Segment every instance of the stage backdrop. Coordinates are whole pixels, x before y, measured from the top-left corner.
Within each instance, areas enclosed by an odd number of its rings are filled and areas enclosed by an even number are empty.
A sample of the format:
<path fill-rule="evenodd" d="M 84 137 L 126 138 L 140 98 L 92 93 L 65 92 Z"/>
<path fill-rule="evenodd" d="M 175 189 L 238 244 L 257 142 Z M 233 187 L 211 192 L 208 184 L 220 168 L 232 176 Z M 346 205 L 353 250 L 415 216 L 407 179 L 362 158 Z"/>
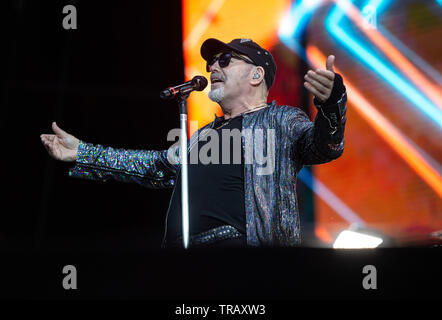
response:
<path fill-rule="evenodd" d="M 312 97 L 305 101 L 300 70 L 306 65 L 310 68 L 324 67 L 327 54 L 336 55 L 336 71 L 343 76 L 348 92 L 348 118 L 345 136 L 345 151 L 342 157 L 332 163 L 301 170 L 300 180 L 312 190 L 314 195 L 315 234 L 324 243 L 331 243 L 338 233 L 352 224 L 375 229 L 399 240 L 405 237 L 428 234 L 442 228 L 442 181 L 441 177 L 442 143 L 442 104 L 440 47 L 437 42 L 442 38 L 441 2 L 433 0 L 421 1 L 393 1 L 389 0 L 337 1 L 285 1 L 183 0 L 183 47 L 186 80 L 197 74 L 207 75 L 204 61 L 200 55 L 200 46 L 205 39 L 213 37 L 226 41 L 236 38 L 251 38 L 271 51 L 277 63 L 276 81 L 270 92 L 269 100 L 304 108 L 313 120 L 317 110 L 311 105 Z M 207 94 L 194 94 L 189 101 L 190 121 L 198 121 L 197 126 L 190 126 L 190 133 L 213 120 L 214 113 L 221 114 L 219 108 L 207 98 Z"/>

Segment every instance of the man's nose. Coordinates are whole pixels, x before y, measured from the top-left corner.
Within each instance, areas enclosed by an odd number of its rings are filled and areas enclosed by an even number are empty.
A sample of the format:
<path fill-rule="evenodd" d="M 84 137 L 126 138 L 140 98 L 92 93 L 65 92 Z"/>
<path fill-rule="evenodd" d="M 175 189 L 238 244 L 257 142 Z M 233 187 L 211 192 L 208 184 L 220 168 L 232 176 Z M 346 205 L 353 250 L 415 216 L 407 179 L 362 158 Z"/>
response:
<path fill-rule="evenodd" d="M 213 74 L 214 71 L 220 72 L 220 68 L 221 69 L 219 65 L 218 60 L 216 60 L 215 63 L 214 63 L 210 66 L 210 70 Z"/>

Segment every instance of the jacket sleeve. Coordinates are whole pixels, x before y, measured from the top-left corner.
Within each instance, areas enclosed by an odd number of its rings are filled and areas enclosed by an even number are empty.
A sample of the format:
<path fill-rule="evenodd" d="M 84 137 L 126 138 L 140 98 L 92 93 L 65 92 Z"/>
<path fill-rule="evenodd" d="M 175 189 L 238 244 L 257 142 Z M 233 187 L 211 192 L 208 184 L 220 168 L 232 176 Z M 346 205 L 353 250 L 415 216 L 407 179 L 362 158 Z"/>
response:
<path fill-rule="evenodd" d="M 74 167 L 69 170 L 69 176 L 93 180 L 104 181 L 111 179 L 123 182 L 134 182 L 149 188 L 167 188 L 174 187 L 177 170 L 177 166 L 168 162 L 168 150 L 157 151 L 137 150 L 116 149 L 109 147 L 87 143 L 80 141 L 76 163 Z"/>
<path fill-rule="evenodd" d="M 301 115 L 296 116 L 296 123 L 293 122 L 289 124 L 297 133 L 292 135 L 296 137 L 295 144 L 295 152 L 299 165 L 311 165 L 325 163 L 336 159 L 342 155 L 344 150 L 344 133 L 346 121 L 346 106 L 347 98 L 345 90 L 337 102 L 323 105 L 315 104 L 318 110 L 315 121 L 311 122 L 307 115 L 300 110 L 299 112 Z"/>

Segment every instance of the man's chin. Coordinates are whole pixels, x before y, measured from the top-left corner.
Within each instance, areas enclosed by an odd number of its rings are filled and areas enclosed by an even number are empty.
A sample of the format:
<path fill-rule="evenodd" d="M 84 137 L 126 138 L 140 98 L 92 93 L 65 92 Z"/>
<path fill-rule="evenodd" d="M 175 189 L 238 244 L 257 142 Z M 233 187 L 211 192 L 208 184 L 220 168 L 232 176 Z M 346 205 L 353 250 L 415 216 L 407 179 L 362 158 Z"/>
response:
<path fill-rule="evenodd" d="M 209 99 L 217 103 L 221 102 L 223 100 L 224 96 L 224 86 L 220 86 L 219 88 L 211 89 L 211 90 L 208 95 Z"/>

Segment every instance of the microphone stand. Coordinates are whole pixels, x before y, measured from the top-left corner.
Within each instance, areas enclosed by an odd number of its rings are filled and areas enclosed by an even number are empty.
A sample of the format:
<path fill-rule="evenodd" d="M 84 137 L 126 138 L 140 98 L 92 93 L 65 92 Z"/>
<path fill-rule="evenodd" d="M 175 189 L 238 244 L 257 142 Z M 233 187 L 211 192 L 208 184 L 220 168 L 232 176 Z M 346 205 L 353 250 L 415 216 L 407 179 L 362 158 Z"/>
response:
<path fill-rule="evenodd" d="M 187 134 L 188 123 L 187 102 L 190 92 L 186 92 L 186 88 L 182 88 L 178 97 L 179 110 L 180 114 L 180 147 L 181 169 L 181 193 L 182 215 L 182 225 L 183 245 L 186 250 L 188 248 L 189 240 L 189 216 L 188 193 L 188 162 L 187 151 L 188 147 Z"/>
<path fill-rule="evenodd" d="M 208 82 L 206 78 L 202 76 L 195 76 L 192 80 L 178 86 L 168 88 L 160 93 L 160 98 L 165 99 L 178 98 L 180 117 L 180 147 L 181 169 L 181 193 L 182 215 L 182 229 L 183 245 L 186 250 L 189 244 L 189 215 L 188 192 L 188 151 L 187 130 L 188 126 L 187 103 L 187 99 L 192 91 L 202 91 L 207 86 Z"/>

